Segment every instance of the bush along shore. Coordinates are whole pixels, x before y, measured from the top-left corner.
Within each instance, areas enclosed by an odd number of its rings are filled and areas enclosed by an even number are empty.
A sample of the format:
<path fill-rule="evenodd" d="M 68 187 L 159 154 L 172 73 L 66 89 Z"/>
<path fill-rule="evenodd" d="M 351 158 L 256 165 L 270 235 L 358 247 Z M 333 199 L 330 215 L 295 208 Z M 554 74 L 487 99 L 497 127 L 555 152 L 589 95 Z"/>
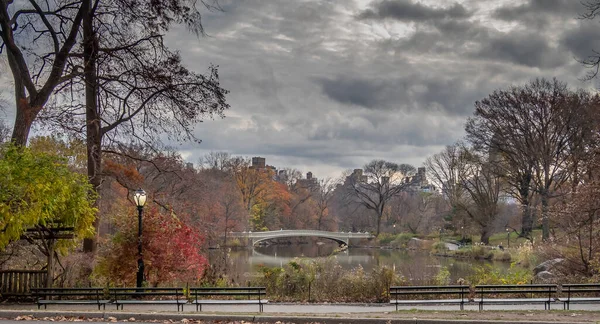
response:
<path fill-rule="evenodd" d="M 367 271 L 360 266 L 350 269 L 345 269 L 332 257 L 318 259 L 295 259 L 281 267 L 260 267 L 260 276 L 247 283 L 252 286 L 266 286 L 269 300 L 283 302 L 348 302 L 385 303 L 389 302 L 389 287 L 396 285 L 401 286 L 410 285 L 409 281 L 399 272 L 388 266 L 379 266 Z M 476 266 L 473 274 L 466 278 L 458 280 L 460 284 L 476 285 L 481 284 L 520 284 L 532 282 L 532 273 L 527 269 L 514 265 L 507 271 L 494 268 L 490 265 Z M 442 285 L 457 284 L 450 281 L 450 273 L 448 268 L 442 266 L 426 285 Z"/>

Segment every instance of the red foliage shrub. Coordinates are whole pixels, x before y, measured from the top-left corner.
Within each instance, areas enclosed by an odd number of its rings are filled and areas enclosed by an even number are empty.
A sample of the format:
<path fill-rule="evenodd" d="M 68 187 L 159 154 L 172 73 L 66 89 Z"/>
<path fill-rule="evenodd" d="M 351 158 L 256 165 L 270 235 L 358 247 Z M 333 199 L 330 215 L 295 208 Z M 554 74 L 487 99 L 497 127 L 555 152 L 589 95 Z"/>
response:
<path fill-rule="evenodd" d="M 203 238 L 198 230 L 189 226 L 170 213 L 161 213 L 155 205 L 145 209 L 143 213 L 142 253 L 145 266 L 145 278 L 148 286 L 158 286 L 175 285 L 190 282 L 197 282 L 202 278 L 207 262 L 202 253 Z M 138 250 L 138 240 L 137 213 L 135 216 L 129 215 L 115 222 L 118 229 L 116 233 L 105 247 L 101 249 L 99 262 L 95 272 L 99 279 L 112 285 L 121 286 L 134 286 L 136 281 Z"/>

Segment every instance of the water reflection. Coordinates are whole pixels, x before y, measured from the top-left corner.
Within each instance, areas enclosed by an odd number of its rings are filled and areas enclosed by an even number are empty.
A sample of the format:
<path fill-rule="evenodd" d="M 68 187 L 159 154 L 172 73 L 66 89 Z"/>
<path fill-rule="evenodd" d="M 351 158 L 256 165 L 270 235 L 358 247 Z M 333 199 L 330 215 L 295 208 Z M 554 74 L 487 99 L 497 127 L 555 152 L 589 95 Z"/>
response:
<path fill-rule="evenodd" d="M 445 267 L 449 270 L 452 283 L 456 283 L 459 278 L 466 278 L 474 272 L 474 267 L 485 264 L 491 264 L 496 268 L 506 271 L 511 266 L 507 263 L 478 260 L 457 259 L 433 256 L 427 251 L 390 250 L 373 248 L 352 248 L 332 256 L 343 268 L 350 269 L 362 266 L 367 272 L 377 266 L 385 265 L 393 268 L 402 275 L 414 285 L 428 284 L 432 283 L 432 279 L 439 273 L 441 267 Z M 334 244 L 301 244 L 299 245 L 275 245 L 235 250 L 231 251 L 227 259 L 227 265 L 228 276 L 237 282 L 244 283 L 253 277 L 259 275 L 257 271 L 260 266 L 275 267 L 281 267 L 297 257 L 316 258 L 322 258 L 330 256 L 338 246 Z M 223 253 L 222 250 L 215 253 Z"/>

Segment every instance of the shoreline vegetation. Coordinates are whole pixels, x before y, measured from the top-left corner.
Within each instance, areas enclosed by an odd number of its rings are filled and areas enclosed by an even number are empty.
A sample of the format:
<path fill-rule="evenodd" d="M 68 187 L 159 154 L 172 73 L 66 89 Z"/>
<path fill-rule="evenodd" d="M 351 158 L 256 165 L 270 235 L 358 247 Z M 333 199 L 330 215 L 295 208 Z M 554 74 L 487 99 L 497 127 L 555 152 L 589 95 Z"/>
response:
<path fill-rule="evenodd" d="M 318 258 L 296 258 L 280 267 L 261 266 L 256 276 L 246 283 L 250 285 L 267 287 L 270 300 L 284 302 L 288 301 L 301 302 L 385 302 L 389 301 L 388 290 L 391 285 L 410 285 L 410 280 L 393 267 L 382 265 L 367 271 L 360 265 L 351 269 L 345 269 L 337 262 L 335 255 L 349 248 L 345 245 L 335 249 L 330 256 Z M 511 262 L 509 270 L 501 270 L 489 264 L 474 267 L 474 273 L 468 277 L 459 279 L 460 283 L 472 285 L 483 284 L 517 284 L 530 283 L 533 279 L 532 266 L 536 266 L 531 243 L 523 239 L 514 239 L 510 249 L 499 244 L 495 246 L 484 246 L 477 243 L 470 245 L 460 245 L 460 237 L 428 237 L 420 238 L 415 235 L 404 233 L 395 235 L 382 233 L 376 240 L 358 242 L 349 247 L 381 249 L 416 250 L 427 250 L 434 256 L 467 259 L 483 259 L 492 261 Z M 451 274 L 448 268 L 442 266 L 436 275 L 432 276 L 426 284 L 435 285 L 457 284 L 451 280 Z M 313 240 L 305 240 L 304 244 L 317 243 Z M 448 245 L 452 245 L 456 250 L 448 250 Z M 291 242 L 277 242 L 283 244 L 291 244 Z M 501 239 L 494 237 L 494 243 Z"/>

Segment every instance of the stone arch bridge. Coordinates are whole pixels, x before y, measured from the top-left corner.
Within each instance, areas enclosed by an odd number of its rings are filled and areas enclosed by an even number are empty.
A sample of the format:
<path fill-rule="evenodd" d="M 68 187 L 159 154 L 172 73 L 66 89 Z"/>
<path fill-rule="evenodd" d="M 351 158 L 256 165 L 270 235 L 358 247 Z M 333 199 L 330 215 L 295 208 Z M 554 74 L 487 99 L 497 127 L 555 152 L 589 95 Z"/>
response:
<path fill-rule="evenodd" d="M 235 237 L 243 239 L 248 239 L 252 246 L 259 242 L 272 239 L 294 237 L 318 237 L 333 240 L 341 244 L 349 245 L 350 239 L 370 239 L 375 237 L 369 233 L 333 232 L 328 231 L 306 230 L 280 230 L 278 231 L 251 232 L 234 232 L 230 233 L 231 237 Z"/>

